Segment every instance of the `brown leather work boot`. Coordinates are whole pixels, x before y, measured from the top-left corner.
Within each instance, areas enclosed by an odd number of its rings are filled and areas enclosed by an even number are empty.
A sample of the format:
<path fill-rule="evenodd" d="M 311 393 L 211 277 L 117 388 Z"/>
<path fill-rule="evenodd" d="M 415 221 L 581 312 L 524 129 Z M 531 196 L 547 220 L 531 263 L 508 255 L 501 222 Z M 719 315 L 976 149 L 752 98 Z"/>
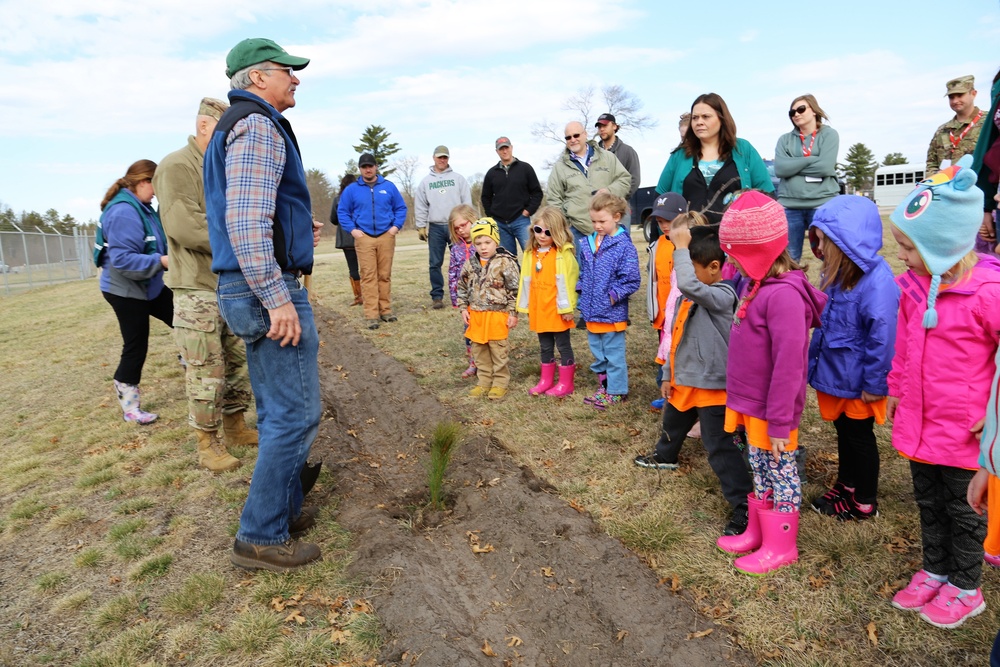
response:
<path fill-rule="evenodd" d="M 227 446 L 258 446 L 258 436 L 257 431 L 246 427 L 244 419 L 244 412 L 238 412 L 233 414 L 223 415 L 223 420 L 224 440 Z"/>
<path fill-rule="evenodd" d="M 303 542 L 291 539 L 282 544 L 272 545 L 255 545 L 236 539 L 234 544 L 230 559 L 233 564 L 239 567 L 252 570 L 261 569 L 277 572 L 288 572 L 304 566 L 320 558 L 321 554 L 320 548 L 315 544 Z"/>
<path fill-rule="evenodd" d="M 304 505 L 298 518 L 289 523 L 289 529 L 290 537 L 297 540 L 314 527 L 319 511 L 319 507 L 305 507 Z"/>
<path fill-rule="evenodd" d="M 363 305 L 363 299 L 361 291 L 361 281 L 350 278 L 353 292 L 354 299 L 350 306 L 359 305 Z"/>
<path fill-rule="evenodd" d="M 217 432 L 210 432 L 196 429 L 198 448 L 199 464 L 216 474 L 237 469 L 241 464 L 239 460 L 229 454 L 225 447 L 218 439 Z"/>

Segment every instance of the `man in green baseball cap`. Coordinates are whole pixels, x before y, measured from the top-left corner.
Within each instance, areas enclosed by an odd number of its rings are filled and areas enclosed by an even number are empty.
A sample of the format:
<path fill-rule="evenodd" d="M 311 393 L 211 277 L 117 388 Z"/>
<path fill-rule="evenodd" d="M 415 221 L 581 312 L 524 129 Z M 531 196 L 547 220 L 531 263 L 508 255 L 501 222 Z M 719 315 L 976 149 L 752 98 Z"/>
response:
<path fill-rule="evenodd" d="M 289 66 L 296 71 L 303 69 L 310 63 L 309 59 L 290 55 L 280 46 L 272 40 L 264 38 L 249 38 L 240 42 L 230 50 L 226 60 L 226 76 L 231 78 L 240 70 L 267 61 L 282 65 Z"/>

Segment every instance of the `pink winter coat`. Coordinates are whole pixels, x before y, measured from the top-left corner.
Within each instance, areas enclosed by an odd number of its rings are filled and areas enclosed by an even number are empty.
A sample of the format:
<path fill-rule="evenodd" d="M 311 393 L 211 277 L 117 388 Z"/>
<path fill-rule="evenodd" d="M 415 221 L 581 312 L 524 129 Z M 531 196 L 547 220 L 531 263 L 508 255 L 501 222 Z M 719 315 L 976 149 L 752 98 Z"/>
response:
<path fill-rule="evenodd" d="M 889 395 L 900 399 L 893 421 L 892 444 L 903 456 L 929 463 L 969 469 L 978 469 L 979 438 L 969 430 L 984 417 L 996 366 L 994 358 L 1000 338 L 1000 263 L 994 258 L 983 256 L 968 277 L 940 291 L 936 304 L 939 325 L 931 330 L 921 327 L 931 278 L 908 271 L 896 278 L 901 294 L 894 358 L 888 378 Z"/>

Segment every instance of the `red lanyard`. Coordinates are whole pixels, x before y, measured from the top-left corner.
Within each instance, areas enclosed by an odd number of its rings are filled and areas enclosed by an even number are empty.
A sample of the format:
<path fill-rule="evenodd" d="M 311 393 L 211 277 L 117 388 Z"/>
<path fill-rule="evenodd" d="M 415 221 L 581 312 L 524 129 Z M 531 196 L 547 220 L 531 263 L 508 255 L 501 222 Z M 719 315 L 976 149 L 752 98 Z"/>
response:
<path fill-rule="evenodd" d="M 811 141 L 807 149 L 805 142 L 805 135 L 802 133 L 800 133 L 800 139 L 802 143 L 802 149 L 803 157 L 807 157 L 811 156 L 812 150 L 814 146 L 816 136 L 818 129 L 812 133 L 811 137 Z"/>
<path fill-rule="evenodd" d="M 984 112 L 980 110 L 976 117 L 970 122 L 957 138 L 956 138 L 952 130 L 949 134 L 950 141 L 953 147 L 957 147 L 971 129 L 982 117 Z"/>

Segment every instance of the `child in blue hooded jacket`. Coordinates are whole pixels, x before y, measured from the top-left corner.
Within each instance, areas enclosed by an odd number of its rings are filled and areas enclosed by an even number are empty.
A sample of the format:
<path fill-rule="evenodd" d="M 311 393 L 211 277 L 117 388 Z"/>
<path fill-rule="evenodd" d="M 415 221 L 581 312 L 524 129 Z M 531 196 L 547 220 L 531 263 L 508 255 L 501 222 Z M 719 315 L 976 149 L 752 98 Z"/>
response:
<path fill-rule="evenodd" d="M 579 242 L 578 253 L 580 272 L 577 290 L 580 294 L 579 308 L 587 327 L 589 345 L 595 360 L 590 369 L 598 374 L 600 385 L 596 393 L 583 400 L 600 411 L 624 401 L 628 393 L 628 371 L 626 363 L 625 331 L 629 319 L 628 298 L 640 288 L 641 280 L 637 251 L 627 231 L 618 225 L 626 211 L 626 201 L 620 197 L 602 191 L 591 200 L 590 215 L 595 231 Z"/>
<path fill-rule="evenodd" d="M 877 497 L 880 460 L 873 425 L 885 423 L 888 390 L 887 379 L 895 349 L 896 325 L 900 294 L 890 266 L 878 253 L 882 246 L 882 223 L 876 205 L 868 199 L 851 195 L 839 195 L 815 210 L 808 236 L 815 255 L 823 261 L 820 286 L 829 298 L 821 316 L 821 326 L 815 330 L 809 348 L 808 382 L 816 390 L 820 414 L 824 420 L 833 422 L 837 435 L 839 461 L 837 478 L 832 488 L 810 503 L 815 511 L 844 521 L 861 520 L 877 516 Z"/>

